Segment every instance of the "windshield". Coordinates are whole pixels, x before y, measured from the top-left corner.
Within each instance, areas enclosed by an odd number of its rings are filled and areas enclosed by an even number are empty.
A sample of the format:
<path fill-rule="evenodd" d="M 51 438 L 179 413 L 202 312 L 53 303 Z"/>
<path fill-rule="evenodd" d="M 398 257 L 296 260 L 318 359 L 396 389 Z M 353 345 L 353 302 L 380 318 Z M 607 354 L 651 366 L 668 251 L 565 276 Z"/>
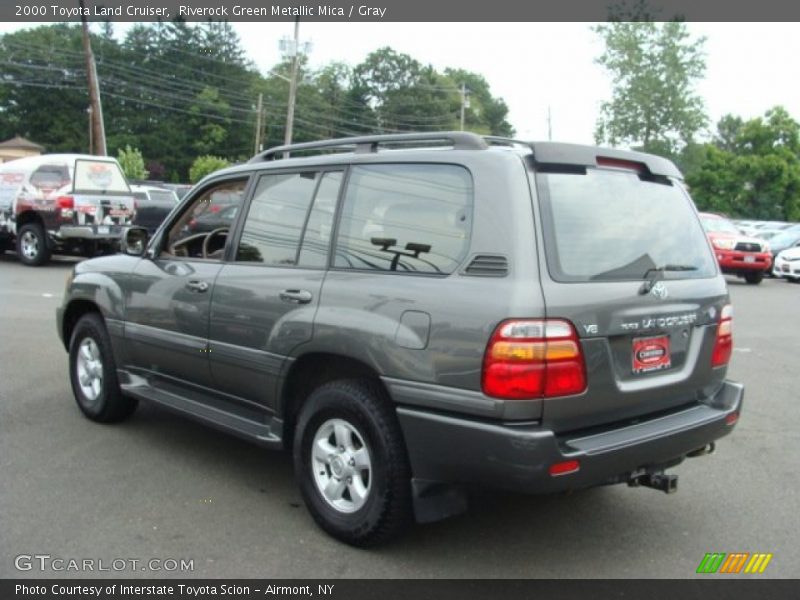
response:
<path fill-rule="evenodd" d="M 661 270 L 667 279 L 710 277 L 716 273 L 714 260 L 689 198 L 679 183 L 666 180 L 657 182 L 643 180 L 637 173 L 604 169 L 587 169 L 586 173 L 538 173 L 536 177 L 542 208 L 547 262 L 551 276 L 558 281 L 621 280 L 642 279 L 654 270 Z"/>
<path fill-rule="evenodd" d="M 713 233 L 722 233 L 741 234 L 740 230 L 731 222 L 724 218 L 716 217 L 701 216 L 701 222 L 706 232 Z"/>
<path fill-rule="evenodd" d="M 124 175 L 116 162 L 85 159 L 77 159 L 75 165 L 74 188 L 75 192 L 130 194 L 130 190 Z"/>
<path fill-rule="evenodd" d="M 174 204 L 178 201 L 176 197 L 171 191 L 159 190 L 151 190 L 149 193 L 151 199 L 155 201 L 166 202 Z"/>
<path fill-rule="evenodd" d="M 773 247 L 786 247 L 792 245 L 797 241 L 800 240 L 800 229 L 791 228 L 792 229 L 779 233 L 770 239 L 770 245 Z"/>

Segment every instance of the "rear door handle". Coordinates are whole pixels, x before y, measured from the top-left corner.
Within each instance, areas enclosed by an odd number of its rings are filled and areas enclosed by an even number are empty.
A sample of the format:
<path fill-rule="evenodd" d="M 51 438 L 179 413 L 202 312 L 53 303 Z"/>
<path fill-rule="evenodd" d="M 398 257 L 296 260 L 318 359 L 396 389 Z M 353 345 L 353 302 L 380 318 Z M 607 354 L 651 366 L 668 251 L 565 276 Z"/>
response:
<path fill-rule="evenodd" d="M 279 296 L 282 301 L 290 303 L 301 304 L 309 303 L 313 297 L 312 293 L 306 290 L 288 289 L 280 292 Z"/>
<path fill-rule="evenodd" d="M 189 290 L 197 292 L 202 293 L 206 292 L 209 288 L 209 284 L 207 282 L 198 280 L 191 280 L 187 282 L 186 286 Z"/>

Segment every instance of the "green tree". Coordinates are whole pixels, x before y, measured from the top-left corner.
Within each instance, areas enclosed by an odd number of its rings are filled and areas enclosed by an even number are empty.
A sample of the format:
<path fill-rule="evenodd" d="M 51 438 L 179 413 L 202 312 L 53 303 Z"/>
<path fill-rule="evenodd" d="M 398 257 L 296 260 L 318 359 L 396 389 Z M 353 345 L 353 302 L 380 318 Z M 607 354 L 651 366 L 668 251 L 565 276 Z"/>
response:
<path fill-rule="evenodd" d="M 624 144 L 668 156 L 674 156 L 704 128 L 707 122 L 703 102 L 694 90 L 694 84 L 704 75 L 705 63 L 703 52 L 704 38 L 692 39 L 684 23 L 676 21 L 661 23 L 645 22 L 613 22 L 600 25 L 594 28 L 604 41 L 606 49 L 596 62 L 604 67 L 612 77 L 613 88 L 611 100 L 603 103 L 595 134 L 596 142 L 614 145 Z"/>
<path fill-rule="evenodd" d="M 196 158 L 192 164 L 189 171 L 189 179 L 191 183 L 196 183 L 207 175 L 231 165 L 229 161 L 220 157 L 209 155 L 204 155 Z"/>
<path fill-rule="evenodd" d="M 119 149 L 118 154 L 118 160 L 123 172 L 128 180 L 145 180 L 148 176 L 148 172 L 145 168 L 145 164 L 142 154 L 139 150 L 128 145 L 123 149 Z"/>
<path fill-rule="evenodd" d="M 705 159 L 699 168 L 687 177 L 694 199 L 701 208 L 716 210 L 734 216 L 770 220 L 800 220 L 800 126 L 783 107 L 775 107 L 763 116 L 747 121 L 728 115 L 720 120 L 714 143 L 705 146 Z"/>
<path fill-rule="evenodd" d="M 463 83 L 468 93 L 469 105 L 465 112 L 465 129 L 476 132 L 499 136 L 512 137 L 515 133 L 513 128 L 507 120 L 508 112 L 508 107 L 502 98 L 495 98 L 491 93 L 489 84 L 482 75 L 464 70 L 447 68 L 444 73 L 456 88 L 460 88 Z M 456 110 L 460 110 L 460 97 L 458 103 Z"/>

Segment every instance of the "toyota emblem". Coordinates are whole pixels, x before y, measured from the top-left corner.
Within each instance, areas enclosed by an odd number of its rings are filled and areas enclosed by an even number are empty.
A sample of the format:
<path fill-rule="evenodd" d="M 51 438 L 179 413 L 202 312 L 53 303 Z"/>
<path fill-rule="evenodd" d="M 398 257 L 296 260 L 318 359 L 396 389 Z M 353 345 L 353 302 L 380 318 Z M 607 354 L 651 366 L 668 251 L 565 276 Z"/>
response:
<path fill-rule="evenodd" d="M 665 285 L 661 282 L 657 282 L 651 287 L 650 293 L 657 298 L 663 300 L 667 298 L 669 294 L 667 289 Z"/>

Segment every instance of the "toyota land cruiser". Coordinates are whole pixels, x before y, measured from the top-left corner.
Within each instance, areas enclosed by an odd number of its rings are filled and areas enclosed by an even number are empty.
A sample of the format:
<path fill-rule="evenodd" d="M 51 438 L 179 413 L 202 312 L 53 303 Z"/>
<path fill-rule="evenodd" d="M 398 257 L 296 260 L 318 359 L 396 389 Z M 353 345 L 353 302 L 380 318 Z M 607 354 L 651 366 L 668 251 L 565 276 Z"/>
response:
<path fill-rule="evenodd" d="M 312 516 L 329 534 L 354 545 L 370 545 L 397 535 L 412 516 L 424 523 L 465 510 L 464 485 L 478 484 L 540 494 L 619 482 L 675 492 L 678 476 L 664 472 L 687 458 L 707 454 L 738 422 L 744 388 L 725 379 L 732 348 L 732 311 L 726 285 L 677 168 L 667 160 L 648 154 L 560 143 L 530 143 L 456 132 L 347 138 L 275 148 L 202 180 L 150 239 L 144 229 L 130 228 L 123 239 L 123 254 L 81 262 L 70 276 L 56 326 L 69 355 L 69 375 L 78 406 L 89 419 L 108 423 L 131 416 L 139 400 L 152 402 L 269 447 L 291 450 L 301 493 Z M 208 232 L 188 226 L 218 194 L 240 208 Z"/>

